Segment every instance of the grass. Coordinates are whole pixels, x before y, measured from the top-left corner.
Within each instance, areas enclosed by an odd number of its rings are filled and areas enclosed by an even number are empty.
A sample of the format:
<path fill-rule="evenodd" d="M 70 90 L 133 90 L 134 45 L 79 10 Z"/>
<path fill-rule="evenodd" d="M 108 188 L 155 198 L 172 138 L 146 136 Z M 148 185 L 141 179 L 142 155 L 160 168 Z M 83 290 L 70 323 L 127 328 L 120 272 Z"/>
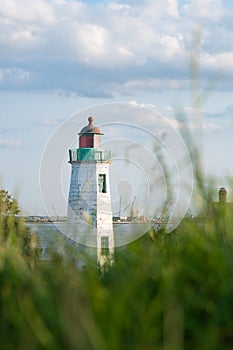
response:
<path fill-rule="evenodd" d="M 102 276 L 93 264 L 87 264 L 85 269 L 78 268 L 68 247 L 64 256 L 56 255 L 50 263 L 41 262 L 35 252 L 35 243 L 28 235 L 23 222 L 8 214 L 1 223 L 0 272 L 0 332 L 2 349 L 89 349 L 104 350 L 133 349 L 147 350 L 154 349 L 231 349 L 233 341 L 233 252 L 232 217 L 221 210 L 221 215 L 217 213 L 206 220 L 184 220 L 174 233 L 167 234 L 162 231 L 150 232 L 137 241 L 123 248 L 116 249 L 114 265 Z"/>

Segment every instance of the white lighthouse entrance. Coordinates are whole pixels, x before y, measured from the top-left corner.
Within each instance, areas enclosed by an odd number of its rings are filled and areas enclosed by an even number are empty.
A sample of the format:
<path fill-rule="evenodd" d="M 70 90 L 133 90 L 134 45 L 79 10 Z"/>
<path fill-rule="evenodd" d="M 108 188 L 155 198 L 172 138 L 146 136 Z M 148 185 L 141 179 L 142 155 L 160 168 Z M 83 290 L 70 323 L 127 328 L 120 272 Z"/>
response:
<path fill-rule="evenodd" d="M 72 166 L 69 196 L 68 203 L 68 234 L 70 239 L 80 244 L 97 248 L 97 260 L 101 267 L 108 261 L 112 262 L 114 250 L 114 236 L 112 219 L 111 198 L 110 192 L 109 171 L 111 160 L 111 151 L 104 151 L 101 147 L 101 137 L 103 134 L 99 128 L 93 125 L 93 118 L 89 116 L 88 120 L 89 124 L 82 129 L 79 134 L 79 148 L 71 150 L 69 150 L 69 162 Z"/>

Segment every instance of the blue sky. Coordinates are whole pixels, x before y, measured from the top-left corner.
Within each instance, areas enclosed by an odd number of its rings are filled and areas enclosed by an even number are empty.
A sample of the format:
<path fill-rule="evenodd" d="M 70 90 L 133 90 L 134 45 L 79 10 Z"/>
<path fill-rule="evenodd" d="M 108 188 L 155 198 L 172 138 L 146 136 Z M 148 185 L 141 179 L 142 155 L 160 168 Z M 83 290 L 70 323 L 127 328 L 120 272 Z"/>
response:
<path fill-rule="evenodd" d="M 231 1 L 211 0 L 127 0 L 123 1 L 25 0 L 2 0 L 0 11 L 0 47 L 1 51 L 0 64 L 0 150 L 1 158 L 0 178 L 1 186 L 19 197 L 22 208 L 25 213 L 45 213 L 40 194 L 39 177 L 40 161 L 48 139 L 56 127 L 70 116 L 81 110 L 104 103 L 125 102 L 135 105 L 148 107 L 163 114 L 180 130 L 180 126 L 175 117 L 178 106 L 182 106 L 190 125 L 190 129 L 194 136 L 202 129 L 203 155 L 203 165 L 205 173 L 215 177 L 217 186 L 228 186 L 225 176 L 233 173 L 232 151 L 233 141 L 233 47 L 233 10 Z M 76 125 L 86 125 L 86 119 Z M 197 121 L 201 115 L 201 124 Z"/>

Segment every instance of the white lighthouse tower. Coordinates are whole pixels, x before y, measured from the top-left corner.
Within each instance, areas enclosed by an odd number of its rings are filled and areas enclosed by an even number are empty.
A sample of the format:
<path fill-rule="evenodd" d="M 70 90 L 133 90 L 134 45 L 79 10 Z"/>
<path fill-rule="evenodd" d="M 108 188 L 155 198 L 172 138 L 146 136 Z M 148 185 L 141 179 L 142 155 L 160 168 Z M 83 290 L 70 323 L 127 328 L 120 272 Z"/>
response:
<path fill-rule="evenodd" d="M 69 196 L 68 205 L 68 236 L 74 241 L 80 244 L 97 248 L 97 260 L 101 267 L 107 261 L 112 261 L 114 250 L 114 238 L 111 203 L 109 176 L 109 169 L 111 162 L 111 151 L 104 151 L 101 147 L 101 137 L 103 134 L 99 128 L 93 125 L 93 118 L 89 116 L 88 120 L 89 124 L 82 129 L 79 134 L 79 148 L 71 150 L 69 150 L 69 162 L 72 167 Z"/>

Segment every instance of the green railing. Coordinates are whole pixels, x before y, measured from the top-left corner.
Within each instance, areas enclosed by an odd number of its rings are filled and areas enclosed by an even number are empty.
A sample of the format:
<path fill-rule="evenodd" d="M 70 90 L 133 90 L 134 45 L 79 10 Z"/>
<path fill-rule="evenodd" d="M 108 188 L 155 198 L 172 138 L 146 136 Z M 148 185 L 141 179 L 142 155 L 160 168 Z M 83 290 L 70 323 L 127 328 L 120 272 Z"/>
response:
<path fill-rule="evenodd" d="M 81 148 L 77 149 L 69 150 L 69 160 L 70 162 L 83 161 L 111 161 L 111 151 L 105 151 L 94 148 Z"/>

